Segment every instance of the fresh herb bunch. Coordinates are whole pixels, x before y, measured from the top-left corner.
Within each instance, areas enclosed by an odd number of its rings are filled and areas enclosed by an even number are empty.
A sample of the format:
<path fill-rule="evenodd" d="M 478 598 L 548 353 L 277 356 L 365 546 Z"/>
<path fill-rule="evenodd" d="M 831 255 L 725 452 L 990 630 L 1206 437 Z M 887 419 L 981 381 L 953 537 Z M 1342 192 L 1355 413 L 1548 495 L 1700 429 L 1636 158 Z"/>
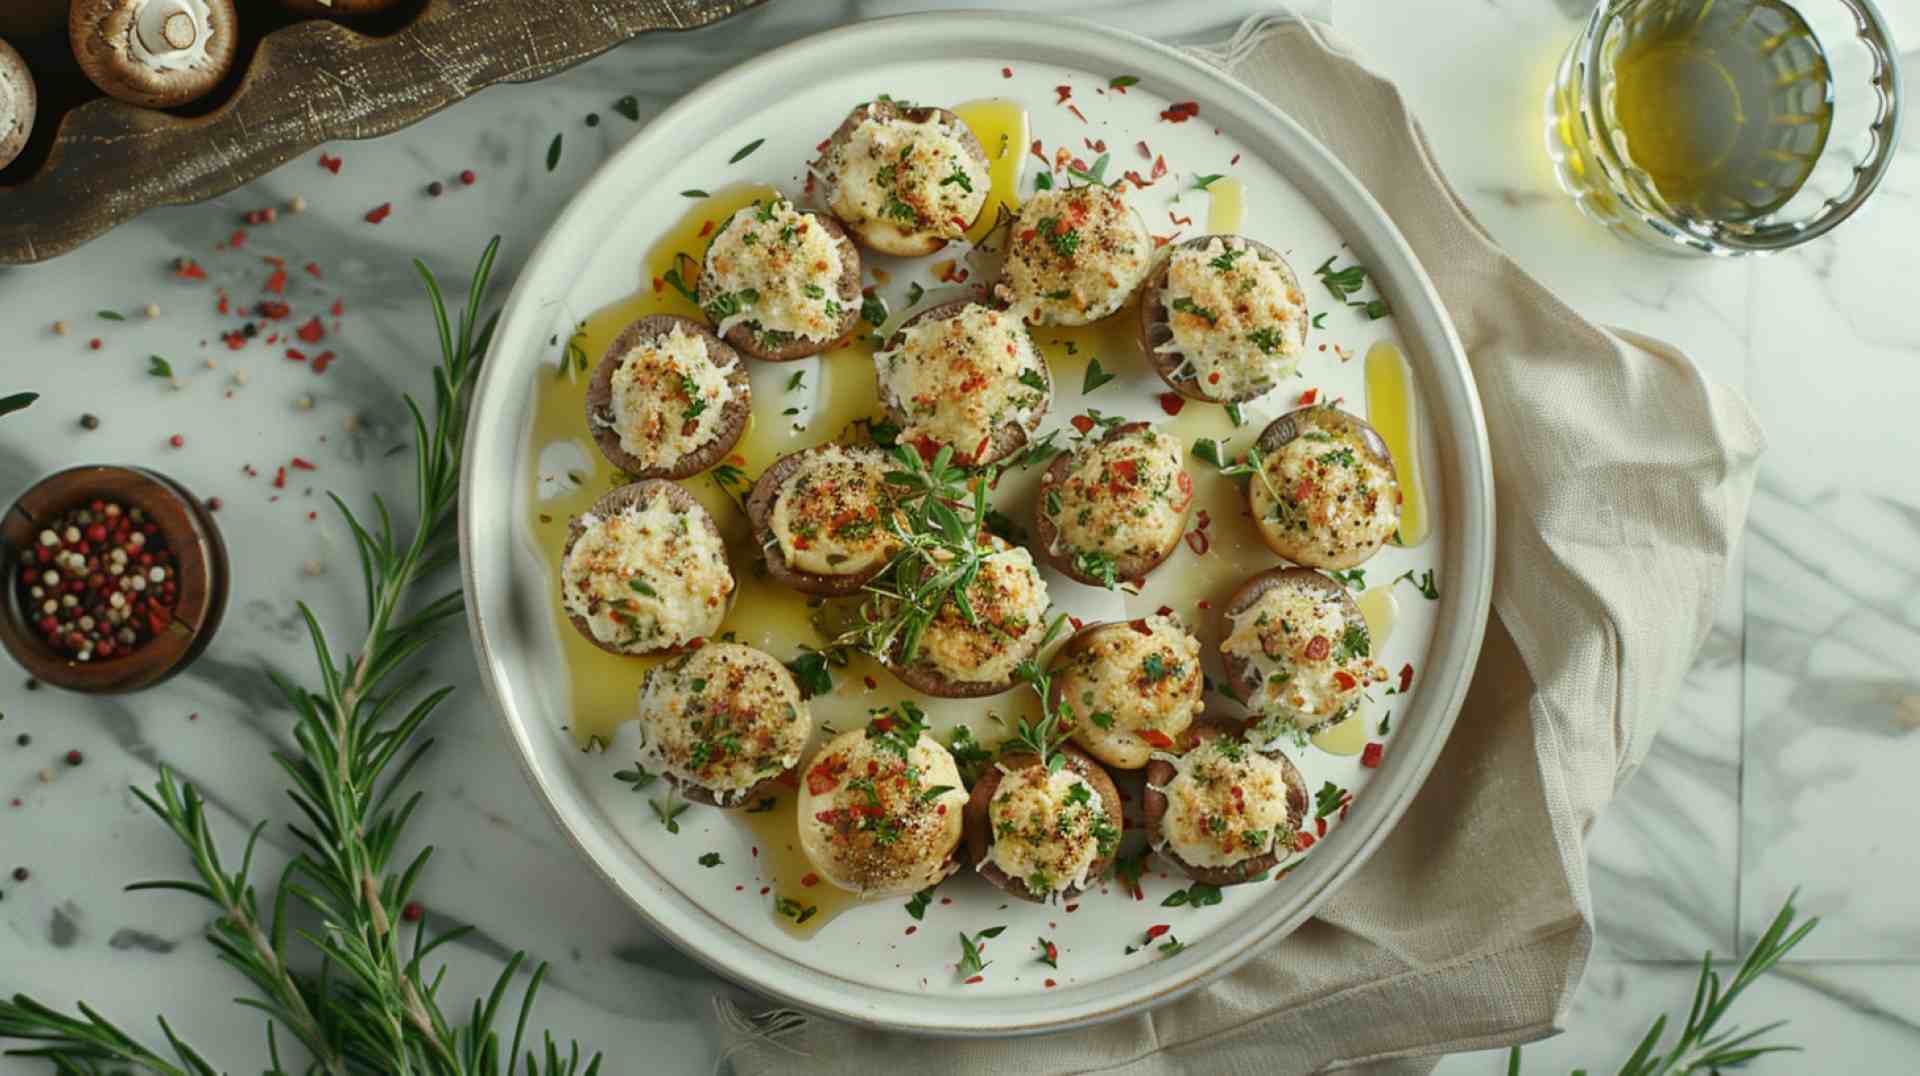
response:
<path fill-rule="evenodd" d="M 1712 951 L 1703 955 L 1695 992 L 1680 1036 L 1670 1049 L 1659 1051 L 1668 1016 L 1660 1015 L 1618 1071 L 1619 1076 L 1686 1076 L 1744 1067 L 1748 1062 L 1768 1054 L 1799 1051 L 1800 1047 L 1786 1044 L 1756 1044 L 1756 1040 L 1786 1024 L 1783 1019 L 1746 1032 L 1736 1027 L 1715 1030 L 1743 991 L 1770 970 L 1820 923 L 1817 916 L 1795 926 L 1797 914 L 1793 903 L 1798 891 L 1790 896 L 1724 988 L 1719 974 L 1712 970 Z M 1509 1052 L 1508 1076 L 1521 1074 L 1521 1049 L 1515 1046 Z M 1588 1076 L 1588 1069 L 1576 1069 L 1571 1076 Z"/>
<path fill-rule="evenodd" d="M 884 475 L 900 510 L 889 515 L 888 525 L 902 546 L 889 563 L 865 588 L 869 596 L 862 608 L 860 623 L 834 641 L 836 646 L 850 646 L 883 659 L 905 664 L 914 661 L 922 634 L 946 604 L 951 603 L 970 626 L 979 622 L 966 593 L 993 549 L 982 537 L 989 512 L 987 498 L 996 472 L 990 467 L 976 474 L 954 463 L 952 446 L 943 446 L 929 462 L 909 446 L 897 444 L 890 450 L 897 467 Z"/>
<path fill-rule="evenodd" d="M 1051 674 L 1035 660 L 1029 659 L 1016 668 L 1015 677 L 1029 686 L 1038 697 L 1042 715 L 1038 721 L 1020 720 L 1008 745 L 1033 753 L 1050 772 L 1057 772 L 1064 765 L 1065 757 L 1056 750 L 1070 735 L 1073 725 L 1073 711 L 1071 703 L 1063 699 L 1057 708 L 1052 701 Z M 1044 651 L 1063 631 L 1069 618 L 1063 614 L 1053 619 L 1035 652 Z"/>
<path fill-rule="evenodd" d="M 271 918 L 262 914 L 251 862 L 266 820 L 253 827 L 235 869 L 223 856 L 199 791 L 164 767 L 152 792 L 134 790 L 189 851 L 194 878 L 138 883 L 129 889 L 171 889 L 199 896 L 217 909 L 207 940 L 254 988 L 237 1002 L 265 1013 L 272 1076 L 286 1074 L 278 1037 L 288 1033 L 312 1055 L 303 1072 L 339 1075 L 364 1073 L 457 1076 L 525 1072 L 566 1076 L 597 1073 L 600 1057 L 582 1063 L 577 1044 L 563 1050 L 547 1035 L 543 1057 L 523 1046 L 530 1009 L 547 967 L 534 969 L 507 1046 L 496 1029 L 506 991 L 525 958 L 517 953 L 463 1021 L 444 1013 L 438 992 L 444 968 L 428 977 L 426 957 L 470 928 L 431 933 L 423 919 L 403 941 L 405 909 L 433 850 L 428 846 L 397 867 L 397 848 L 422 793 L 395 798 L 432 741 L 413 740 L 452 689 L 439 688 L 407 704 L 413 683 L 398 674 L 463 607 L 459 589 L 420 600 L 421 587 L 457 558 L 455 514 L 469 390 L 498 318 L 480 319 L 480 306 L 499 243 L 497 237 L 481 257 L 456 326 L 431 272 L 416 260 L 431 301 L 440 344 L 431 421 L 409 396 L 416 455 L 416 522 L 410 534 L 397 531 L 390 508 L 375 494 L 376 525 L 370 528 L 335 496 L 360 558 L 368 620 L 358 653 L 338 654 L 308 607 L 300 605 L 319 666 L 318 689 L 274 677 L 293 708 L 297 753 L 275 753 L 305 822 L 291 828 L 300 846 L 275 885 Z M 158 1018 L 170 1059 L 143 1045 L 84 1003 L 70 1017 L 21 994 L 0 1004 L 0 1038 L 35 1044 L 8 1053 L 47 1060 L 60 1073 L 146 1072 L 168 1076 L 212 1076 L 214 1067 Z M 293 917 L 304 910 L 318 924 L 295 927 Z"/>

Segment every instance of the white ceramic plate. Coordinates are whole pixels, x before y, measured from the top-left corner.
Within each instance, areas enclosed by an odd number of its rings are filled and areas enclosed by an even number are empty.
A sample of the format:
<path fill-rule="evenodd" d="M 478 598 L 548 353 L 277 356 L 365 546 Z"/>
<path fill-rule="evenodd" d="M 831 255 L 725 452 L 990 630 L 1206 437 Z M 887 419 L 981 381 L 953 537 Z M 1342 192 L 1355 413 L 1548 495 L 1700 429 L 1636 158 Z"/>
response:
<path fill-rule="evenodd" d="M 1082 22 L 990 14 L 934 14 L 888 19 L 829 32 L 772 52 L 699 88 L 654 121 L 586 184 L 534 253 L 512 294 L 478 385 L 463 481 L 462 542 L 469 615 L 481 666 L 533 783 L 585 856 L 653 927 L 717 971 L 779 1000 L 861 1023 L 932 1033 L 988 1035 L 1043 1031 L 1107 1019 L 1165 1002 L 1222 974 L 1304 921 L 1385 836 L 1428 774 L 1460 706 L 1484 628 L 1491 586 L 1492 492 L 1486 435 L 1467 364 L 1429 281 L 1391 222 L 1346 170 L 1292 121 L 1218 71 L 1164 46 Z M 774 183 L 797 197 L 812 150 L 853 104 L 880 94 L 940 104 L 1002 95 L 1022 100 L 1047 151 L 1104 139 L 1114 160 L 1109 172 L 1152 170 L 1135 145 L 1146 139 L 1172 173 L 1135 197 L 1154 232 L 1204 230 L 1207 196 L 1191 192 L 1169 205 L 1196 173 L 1231 173 L 1246 189 L 1245 233 L 1287 251 L 1326 322 L 1312 337 L 1303 380 L 1248 409 L 1255 429 L 1311 386 L 1363 413 L 1362 363 L 1335 357 L 1387 338 L 1403 346 L 1413 371 L 1435 533 L 1420 549 L 1389 548 L 1367 567 L 1376 585 L 1409 568 L 1434 570 L 1442 588 L 1436 603 L 1401 588 L 1406 615 L 1382 657 L 1390 669 L 1417 664 L 1418 686 L 1395 699 L 1386 761 L 1376 770 L 1310 749 L 1296 753 L 1312 788 L 1329 779 L 1357 791 L 1352 807 L 1283 880 L 1233 888 L 1217 906 L 1162 907 L 1184 881 L 1150 876 L 1143 902 L 1108 888 L 1088 894 L 1073 911 L 1018 902 L 969 875 L 951 880 L 917 924 L 896 901 L 851 910 L 803 942 L 779 927 L 753 873 L 752 835 L 716 810 L 694 807 L 669 836 L 637 797 L 610 776 L 631 756 L 579 752 L 570 734 L 565 674 L 557 671 L 553 584 L 527 537 L 537 491 L 525 476 L 544 446 L 530 443 L 532 387 L 581 316 L 649 286 L 639 256 L 687 210 L 679 191 L 735 181 Z M 1365 265 L 1394 316 L 1374 322 L 1331 301 L 1310 270 L 1334 252 Z M 1160 385 L 1136 354 L 1105 357 L 1121 379 L 1087 401 L 1106 410 L 1153 416 Z M 959 932 L 971 933 L 1005 925 L 984 954 L 994 962 L 975 984 L 955 974 Z M 1048 577 L 1058 607 L 1090 617 L 1115 616 L 1114 596 Z M 756 407 L 765 410 L 792 368 L 755 364 Z M 1187 947 L 1171 955 L 1138 945 L 1151 925 L 1166 924 Z M 1075 385 L 1060 384 L 1049 426 L 1084 408 Z M 1158 115 L 1173 101 L 1198 101 L 1200 117 L 1174 125 Z M 884 291 L 895 299 L 926 266 L 898 265 Z M 1062 951 L 1057 971 L 1037 962 L 1039 936 Z M 1123 73 L 1140 78 L 1124 95 L 1107 89 Z M 755 138 L 766 142 L 741 163 L 727 161 Z M 1059 101 L 1055 86 L 1071 86 L 1078 116 Z M 727 866 L 706 870 L 696 859 L 717 851 Z"/>

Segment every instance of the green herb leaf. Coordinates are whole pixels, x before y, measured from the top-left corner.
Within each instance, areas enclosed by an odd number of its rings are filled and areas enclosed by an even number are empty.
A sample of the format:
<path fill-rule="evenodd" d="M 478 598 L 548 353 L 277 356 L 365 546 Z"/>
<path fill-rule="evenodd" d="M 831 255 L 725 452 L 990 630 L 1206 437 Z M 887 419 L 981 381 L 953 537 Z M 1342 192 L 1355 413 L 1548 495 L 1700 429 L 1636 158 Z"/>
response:
<path fill-rule="evenodd" d="M 24 409 L 36 401 L 39 397 L 39 393 L 29 392 L 20 392 L 0 397 L 0 416 L 13 413 Z"/>
<path fill-rule="evenodd" d="M 701 199 L 710 197 L 709 192 L 695 188 L 684 190 L 680 192 L 681 196 L 696 199 Z"/>
<path fill-rule="evenodd" d="M 158 355 L 150 355 L 148 373 L 152 377 L 171 378 L 174 372 L 168 360 Z"/>
<path fill-rule="evenodd" d="M 1088 394 L 1115 379 L 1117 375 L 1112 374 L 1104 370 L 1098 358 L 1094 357 L 1090 361 L 1083 378 L 1082 393 Z"/>
<path fill-rule="evenodd" d="M 1196 438 L 1192 446 L 1191 451 L 1194 456 L 1218 468 L 1226 466 L 1223 460 L 1219 440 L 1214 438 Z"/>
<path fill-rule="evenodd" d="M 734 153 L 728 162 L 729 165 L 738 163 L 748 157 L 764 144 L 765 138 L 759 138 L 748 143 Z"/>
<path fill-rule="evenodd" d="M 103 309 L 96 312 L 100 319 L 118 322 L 125 321 L 125 316 L 116 311 Z"/>
<path fill-rule="evenodd" d="M 1108 87 L 1112 89 L 1124 90 L 1139 83 L 1139 78 L 1131 75 L 1120 75 L 1111 79 Z"/>
<path fill-rule="evenodd" d="M 1222 893 L 1219 887 L 1203 883 L 1196 883 L 1188 889 L 1176 891 L 1162 901 L 1162 907 L 1178 907 L 1182 906 L 1199 907 L 1218 905 L 1223 901 Z"/>
<path fill-rule="evenodd" d="M 1333 255 L 1315 269 L 1315 273 L 1336 298 L 1344 302 L 1350 296 L 1358 292 L 1364 285 L 1367 273 L 1364 267 L 1357 264 L 1338 270 L 1331 268 L 1338 255 Z"/>
<path fill-rule="evenodd" d="M 1330 576 L 1350 589 L 1358 591 L 1365 589 L 1365 569 L 1355 568 L 1344 571 L 1328 571 Z"/>
<path fill-rule="evenodd" d="M 786 668 L 792 673 L 804 697 L 811 698 L 829 694 L 834 690 L 828 655 L 823 652 L 809 649 L 804 651 L 786 664 Z"/>
<path fill-rule="evenodd" d="M 936 887 L 930 886 L 919 891 L 905 903 L 906 909 L 909 915 L 917 921 L 923 920 L 924 915 L 932 900 Z"/>
<path fill-rule="evenodd" d="M 561 158 L 563 139 L 563 134 L 556 133 L 548 148 L 546 156 L 546 170 L 550 173 L 554 171 Z"/>
<path fill-rule="evenodd" d="M 698 862 L 702 867 L 711 868 L 722 865 L 722 859 L 719 853 L 715 852 L 709 852 L 699 856 Z"/>
<path fill-rule="evenodd" d="M 1411 583 L 1421 594 L 1425 598 L 1430 601 L 1438 601 L 1440 593 L 1435 581 L 1434 571 L 1430 570 L 1423 571 L 1417 580 L 1412 569 L 1395 578 L 1394 584 L 1404 581 Z"/>
<path fill-rule="evenodd" d="M 1224 177 L 1221 174 L 1196 175 L 1191 189 L 1205 191 L 1215 182 Z"/>

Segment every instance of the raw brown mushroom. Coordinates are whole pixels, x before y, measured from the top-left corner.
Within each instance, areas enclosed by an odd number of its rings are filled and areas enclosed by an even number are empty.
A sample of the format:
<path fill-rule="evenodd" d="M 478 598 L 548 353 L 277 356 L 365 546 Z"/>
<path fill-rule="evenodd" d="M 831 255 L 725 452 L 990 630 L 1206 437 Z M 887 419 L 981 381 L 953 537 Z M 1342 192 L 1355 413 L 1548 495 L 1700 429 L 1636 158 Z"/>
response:
<path fill-rule="evenodd" d="M 20 54 L 4 41 L 0 39 L 0 167 L 4 167 L 17 157 L 25 146 L 32 130 L 37 112 L 37 90 L 31 74 Z"/>
<path fill-rule="evenodd" d="M 209 93 L 231 69 L 237 46 L 237 15 L 233 0 L 74 0 L 68 23 L 72 50 L 84 74 L 104 92 L 120 100 L 147 107 L 168 108 L 186 104 Z"/>

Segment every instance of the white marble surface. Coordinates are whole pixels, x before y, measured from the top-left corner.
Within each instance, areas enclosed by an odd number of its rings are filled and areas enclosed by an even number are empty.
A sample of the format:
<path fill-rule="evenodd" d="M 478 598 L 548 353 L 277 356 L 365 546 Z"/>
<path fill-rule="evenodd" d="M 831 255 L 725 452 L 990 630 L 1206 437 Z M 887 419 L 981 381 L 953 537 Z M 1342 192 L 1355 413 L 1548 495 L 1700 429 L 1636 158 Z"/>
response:
<path fill-rule="evenodd" d="M 342 631 L 359 616 L 350 547 L 320 493 L 404 495 L 411 468 L 385 453 L 404 439 L 398 391 L 424 391 L 429 327 L 407 258 L 421 255 L 445 276 L 463 276 L 488 234 L 506 235 L 499 276 L 507 281 L 576 183 L 635 129 L 608 106 L 633 92 L 647 111 L 753 53 L 839 22 L 926 4 L 783 0 L 718 28 L 640 41 L 548 82 L 491 89 L 461 107 L 385 139 L 327 147 L 345 161 L 335 177 L 311 153 L 214 204 L 156 211 L 50 266 L 0 271 L 0 390 L 44 393 L 33 410 L 0 423 L 0 490 L 75 461 L 150 461 L 225 504 L 219 519 L 235 552 L 231 621 L 192 674 L 133 698 L 89 701 L 0 679 L 0 993 L 26 989 L 57 1005 L 84 998 L 143 1032 L 156 1008 L 234 1071 L 264 1061 L 260 1019 L 229 1001 L 236 984 L 200 938 L 204 908 L 188 898 L 122 893 L 125 882 L 179 873 L 180 855 L 127 793 L 165 761 L 210 789 L 217 826 L 288 813 L 264 751 L 287 727 L 262 668 L 308 675 L 312 665 L 291 610 L 297 597 Z M 1824 921 L 1796 962 L 1742 1004 L 1751 1023 L 1789 1015 L 1809 1057 L 1756 1067 L 1758 1072 L 1905 1072 L 1920 1044 L 1920 930 L 1913 921 L 1915 799 L 1908 774 L 1920 757 L 1920 492 L 1912 407 L 1920 392 L 1920 307 L 1911 300 L 1920 213 L 1920 130 L 1909 124 L 1902 160 L 1867 216 L 1803 253 L 1734 265 L 1660 259 L 1608 240 L 1554 191 L 1535 138 L 1539 91 L 1585 0 L 1325 0 L 1312 6 L 1408 92 L 1450 177 L 1479 218 L 1524 264 L 1591 317 L 1670 339 L 1754 401 L 1772 441 L 1734 591 L 1653 755 L 1596 832 L 1593 875 L 1602 946 L 1563 1036 L 1528 1048 L 1526 1072 L 1615 1066 L 1656 1010 L 1684 1003 L 1697 953 L 1746 944 L 1793 886 Z M 480 928 L 454 959 L 448 991 L 468 995 L 511 946 L 555 963 L 538 1022 L 607 1050 L 618 1071 L 706 1071 L 715 1051 L 706 1005 L 717 984 L 645 930 L 576 858 L 527 789 L 481 692 L 463 639 L 435 650 L 433 677 L 460 685 L 421 777 L 430 791 L 415 832 L 439 847 L 423 896 L 433 914 Z M 288 296 L 300 320 L 341 298 L 345 312 L 325 345 L 340 357 L 323 376 L 259 343 L 232 353 L 217 340 L 210 286 L 171 281 L 165 268 L 176 254 L 196 255 L 238 301 L 253 301 L 273 254 L 295 266 Z M 1216 40 L 1259 1 L 1230 3 L 1051 3 L 1170 40 Z M 297 196 L 310 211 L 251 231 L 244 253 L 213 251 L 246 212 Z M 1904 41 L 1920 41 L 1920 0 L 1883 3 Z M 1504 1072 L 1502 1055 L 1447 1058 L 1446 1074 Z M 271 500 L 270 475 L 295 455 L 316 462 Z M 149 354 L 169 356 L 182 378 L 177 391 L 145 373 Z M 102 321 L 96 309 L 135 311 L 153 301 L 159 320 Z M 562 163 L 548 175 L 544 154 L 555 131 L 566 132 Z M 277 860 L 290 838 L 270 830 L 265 859 Z M 360 215 L 391 200 L 392 217 L 375 227 Z M 453 188 L 437 201 L 421 191 L 434 178 Z M 78 429 L 81 411 L 100 414 L 100 431 Z M 471 189 L 452 182 L 468 166 L 480 177 Z"/>

